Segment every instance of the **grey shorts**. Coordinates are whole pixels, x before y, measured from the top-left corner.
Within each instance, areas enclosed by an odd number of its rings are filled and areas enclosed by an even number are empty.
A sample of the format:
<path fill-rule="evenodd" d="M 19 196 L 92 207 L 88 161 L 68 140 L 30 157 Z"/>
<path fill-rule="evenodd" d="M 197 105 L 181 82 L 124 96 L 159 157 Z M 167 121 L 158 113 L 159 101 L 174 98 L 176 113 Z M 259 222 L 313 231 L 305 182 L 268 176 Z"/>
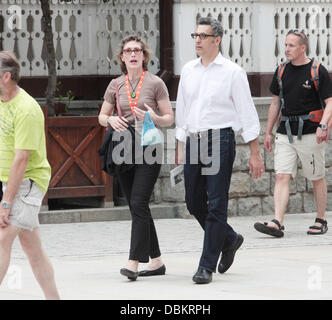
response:
<path fill-rule="evenodd" d="M 38 216 L 44 195 L 43 191 L 30 179 L 24 179 L 19 189 L 13 202 L 11 212 L 10 210 L 9 218 L 11 225 L 12 225 L 21 229 L 28 230 L 32 231 L 35 228 L 39 227 L 39 221 Z M 6 183 L 3 183 L 3 193 L 6 188 Z"/>

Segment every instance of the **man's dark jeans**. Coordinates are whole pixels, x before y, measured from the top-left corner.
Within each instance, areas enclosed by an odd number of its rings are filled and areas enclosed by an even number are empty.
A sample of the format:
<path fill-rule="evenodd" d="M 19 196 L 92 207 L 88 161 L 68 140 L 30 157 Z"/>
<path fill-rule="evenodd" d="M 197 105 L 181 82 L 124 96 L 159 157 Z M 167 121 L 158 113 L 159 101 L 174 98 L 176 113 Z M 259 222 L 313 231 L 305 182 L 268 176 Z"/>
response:
<path fill-rule="evenodd" d="M 203 250 L 199 265 L 204 268 L 212 272 L 215 272 L 219 257 L 223 249 L 229 247 L 235 240 L 237 235 L 227 221 L 228 196 L 233 164 L 235 157 L 235 143 L 234 132 L 230 127 L 225 129 L 211 130 L 204 132 L 205 136 L 198 138 L 191 136 L 187 138 L 186 147 L 186 162 L 184 166 L 184 171 L 186 198 L 186 203 L 190 214 L 194 215 L 204 230 L 204 239 Z M 218 168 L 211 174 L 202 171 L 211 169 L 214 165 Z"/>

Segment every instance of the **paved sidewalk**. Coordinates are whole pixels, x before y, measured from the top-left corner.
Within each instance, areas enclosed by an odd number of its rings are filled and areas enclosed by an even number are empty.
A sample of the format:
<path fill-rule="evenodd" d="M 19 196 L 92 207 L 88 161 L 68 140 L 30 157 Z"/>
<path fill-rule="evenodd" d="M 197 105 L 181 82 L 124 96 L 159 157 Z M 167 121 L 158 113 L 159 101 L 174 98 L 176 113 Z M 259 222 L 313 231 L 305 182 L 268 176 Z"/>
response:
<path fill-rule="evenodd" d="M 232 217 L 228 220 L 235 230 L 243 235 L 245 239 L 244 244 L 238 252 L 232 268 L 222 275 L 217 273 L 213 275 L 213 282 L 207 285 L 195 285 L 191 279 L 197 267 L 202 246 L 203 233 L 195 219 L 163 219 L 155 220 L 161 248 L 167 269 L 167 276 L 140 278 L 135 282 L 129 281 L 118 273 L 127 261 L 130 233 L 130 221 L 117 221 L 59 224 L 41 224 L 41 234 L 45 249 L 52 261 L 56 274 L 57 283 L 62 299 L 122 299 L 126 300 L 145 299 L 163 299 L 167 300 L 188 299 L 317 299 L 332 299 L 332 229 L 322 236 L 310 236 L 306 234 L 308 227 L 313 224 L 315 214 L 287 214 L 285 224 L 285 237 L 280 239 L 268 237 L 255 231 L 253 225 L 256 221 L 271 220 L 272 216 L 256 217 Z M 43 299 L 43 295 L 33 275 L 29 265 L 17 241 L 15 241 L 10 269 L 0 288 L 0 300 L 11 299 Z"/>

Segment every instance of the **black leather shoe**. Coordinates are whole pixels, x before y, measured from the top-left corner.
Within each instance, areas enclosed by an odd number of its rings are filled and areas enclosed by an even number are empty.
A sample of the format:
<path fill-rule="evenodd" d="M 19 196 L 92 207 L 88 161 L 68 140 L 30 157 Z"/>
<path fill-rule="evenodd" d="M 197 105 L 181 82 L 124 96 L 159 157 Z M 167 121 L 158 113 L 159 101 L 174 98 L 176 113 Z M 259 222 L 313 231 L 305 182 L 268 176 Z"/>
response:
<path fill-rule="evenodd" d="M 226 249 L 222 252 L 222 256 L 220 262 L 218 266 L 218 272 L 221 273 L 225 273 L 231 266 L 233 262 L 236 251 L 239 249 L 242 244 L 244 240 L 243 236 L 240 234 L 238 234 L 237 237 L 232 246 Z"/>
<path fill-rule="evenodd" d="M 136 280 L 138 276 L 138 272 L 135 272 L 125 268 L 122 268 L 120 271 L 121 274 L 128 277 L 128 279 L 134 281 Z"/>
<path fill-rule="evenodd" d="M 139 272 L 138 271 L 138 276 L 152 276 L 165 275 L 166 271 L 166 269 L 165 265 L 163 265 L 159 268 L 154 270 L 143 270 Z"/>
<path fill-rule="evenodd" d="M 201 267 L 199 267 L 196 273 L 193 277 L 192 279 L 195 283 L 200 284 L 206 284 L 211 282 L 212 280 L 212 272 Z"/>

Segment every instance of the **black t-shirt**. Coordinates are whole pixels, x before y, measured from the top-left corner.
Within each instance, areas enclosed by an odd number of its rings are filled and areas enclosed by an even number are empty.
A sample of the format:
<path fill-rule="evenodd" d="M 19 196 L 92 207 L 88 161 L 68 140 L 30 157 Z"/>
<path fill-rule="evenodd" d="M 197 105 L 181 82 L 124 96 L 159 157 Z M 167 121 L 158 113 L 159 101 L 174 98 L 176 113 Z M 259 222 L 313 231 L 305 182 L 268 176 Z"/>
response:
<path fill-rule="evenodd" d="M 311 60 L 308 64 L 296 66 L 291 63 L 288 63 L 285 68 L 282 78 L 283 91 L 285 106 L 281 111 L 284 116 L 308 114 L 311 111 L 321 109 L 321 104 L 313 82 L 311 79 L 311 69 L 313 61 Z M 332 97 L 332 83 L 326 68 L 320 64 L 319 69 L 319 93 L 322 100 Z M 318 126 L 318 123 L 307 120 L 304 120 L 303 134 L 315 133 Z M 279 96 L 279 85 L 277 79 L 278 69 L 277 67 L 269 90 L 275 95 Z M 293 135 L 297 135 L 298 129 L 298 121 L 290 121 L 291 130 Z M 286 135 L 285 122 L 281 121 L 279 126 L 276 132 Z"/>

